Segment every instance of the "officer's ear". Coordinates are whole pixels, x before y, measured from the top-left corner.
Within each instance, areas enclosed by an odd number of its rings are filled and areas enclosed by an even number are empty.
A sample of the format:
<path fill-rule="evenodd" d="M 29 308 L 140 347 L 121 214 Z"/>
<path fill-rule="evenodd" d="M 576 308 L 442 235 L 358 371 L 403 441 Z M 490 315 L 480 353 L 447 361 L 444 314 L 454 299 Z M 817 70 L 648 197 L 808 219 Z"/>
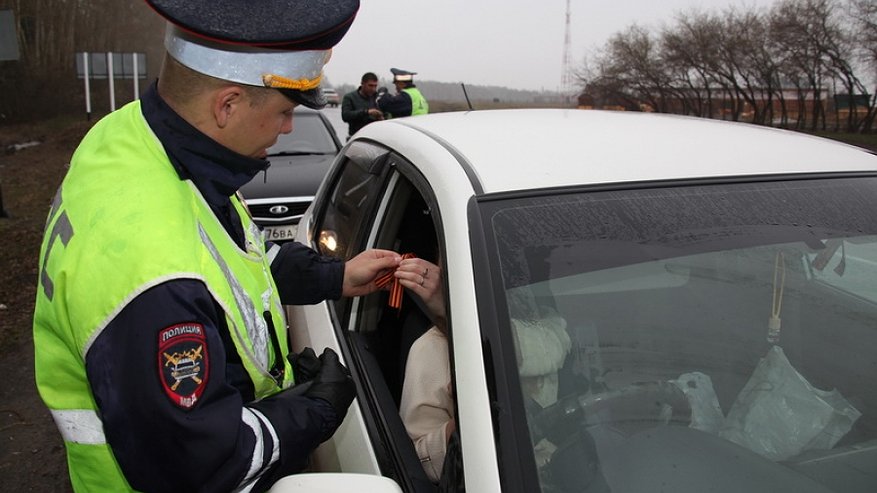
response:
<path fill-rule="evenodd" d="M 236 113 L 241 104 L 245 103 L 244 91 L 242 87 L 235 85 L 229 85 L 218 89 L 214 95 L 212 105 L 213 114 L 217 127 L 224 128 L 228 125 L 230 120 Z"/>

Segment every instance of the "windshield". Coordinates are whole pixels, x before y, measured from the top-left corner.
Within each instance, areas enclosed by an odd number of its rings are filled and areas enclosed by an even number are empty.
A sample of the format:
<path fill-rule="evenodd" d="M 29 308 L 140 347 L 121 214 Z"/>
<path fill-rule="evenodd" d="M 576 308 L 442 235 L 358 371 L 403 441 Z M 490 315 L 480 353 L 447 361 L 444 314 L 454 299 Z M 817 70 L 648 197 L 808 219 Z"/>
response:
<path fill-rule="evenodd" d="M 276 144 L 268 149 L 268 156 L 277 156 L 303 154 L 334 154 L 339 151 L 330 133 L 332 131 L 322 120 L 317 113 L 301 112 L 296 112 L 293 121 L 293 132 L 286 134 L 279 134 Z"/>
<path fill-rule="evenodd" d="M 513 339 L 523 402 L 519 404 L 530 431 L 532 457 L 543 491 L 796 491 L 877 491 L 877 196 L 877 178 L 856 178 L 730 184 L 564 194 L 483 202 L 483 209 L 502 279 L 507 330 Z"/>

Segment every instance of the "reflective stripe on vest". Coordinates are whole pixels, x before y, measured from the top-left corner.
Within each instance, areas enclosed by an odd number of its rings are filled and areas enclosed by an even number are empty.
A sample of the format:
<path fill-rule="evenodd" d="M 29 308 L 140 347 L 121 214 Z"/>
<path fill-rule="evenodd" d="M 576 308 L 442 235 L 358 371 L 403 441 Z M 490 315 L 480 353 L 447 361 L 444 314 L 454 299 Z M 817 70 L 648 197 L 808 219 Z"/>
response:
<path fill-rule="evenodd" d="M 103 430 L 103 426 L 102 422 L 95 411 L 86 409 L 72 409 L 70 410 L 52 410 L 51 414 L 65 442 L 94 445 L 101 445 L 106 443 L 106 438 Z"/>
<path fill-rule="evenodd" d="M 75 490 L 130 490 L 106 441 L 85 368 L 88 352 L 105 327 L 138 295 L 152 286 L 175 279 L 196 279 L 204 283 L 214 300 L 222 307 L 234 347 L 225 347 L 226 352 L 238 352 L 259 400 L 293 384 L 292 371 L 286 357 L 288 350 L 285 315 L 273 280 L 260 231 L 235 196 L 231 200 L 240 217 L 247 241 L 242 251 L 227 234 L 191 181 L 181 181 L 143 118 L 138 100 L 98 121 L 79 146 L 49 216 L 40 256 L 40 271 L 34 319 L 35 371 L 37 387 L 66 442 L 71 480 Z M 280 354 L 274 355 L 264 317 L 267 311 L 278 331 Z M 285 377 L 279 385 L 269 373 L 273 358 L 281 362 Z"/>

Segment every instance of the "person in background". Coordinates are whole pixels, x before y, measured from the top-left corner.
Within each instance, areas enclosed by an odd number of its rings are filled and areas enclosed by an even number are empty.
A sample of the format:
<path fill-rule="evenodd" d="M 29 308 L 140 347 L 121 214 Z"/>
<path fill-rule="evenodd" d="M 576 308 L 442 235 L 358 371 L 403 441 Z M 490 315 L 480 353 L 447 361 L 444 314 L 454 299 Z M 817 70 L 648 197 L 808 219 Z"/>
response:
<path fill-rule="evenodd" d="M 393 82 L 396 89 L 396 95 L 391 95 L 383 88 L 379 92 L 377 99 L 378 108 L 390 118 L 428 114 L 429 110 L 428 102 L 414 83 L 414 76 L 417 73 L 395 68 L 390 68 L 393 75 Z"/>
<path fill-rule="evenodd" d="M 169 23 L 164 43 L 167 51 L 160 76 L 141 98 L 108 115 L 94 126 L 79 145 L 50 211 L 40 255 L 40 270 L 34 319 L 35 373 L 38 389 L 64 439 L 71 482 L 75 491 L 265 491 L 279 478 L 306 469 L 310 453 L 338 429 L 355 395 L 355 386 L 337 354 L 327 348 L 318 358 L 311 348 L 292 355 L 283 304 L 306 304 L 375 292 L 377 277 L 398 267 L 400 255 L 386 250 L 368 250 L 342 263 L 297 243 L 268 245 L 235 191 L 267 167 L 266 152 L 280 134 L 293 131 L 293 111 L 299 104 L 318 109 L 325 104 L 319 86 L 330 49 L 345 35 L 359 8 L 359 0 L 332 0 L 330 10 L 321 3 L 265 0 L 241 10 L 238 3 L 203 0 L 146 0 Z"/>
<path fill-rule="evenodd" d="M 355 90 L 344 95 L 341 106 L 341 114 L 342 120 L 348 124 L 348 139 L 363 127 L 370 123 L 383 119 L 383 113 L 377 108 L 375 100 L 378 84 L 378 78 L 373 72 L 368 72 L 362 75 L 360 86 Z"/>

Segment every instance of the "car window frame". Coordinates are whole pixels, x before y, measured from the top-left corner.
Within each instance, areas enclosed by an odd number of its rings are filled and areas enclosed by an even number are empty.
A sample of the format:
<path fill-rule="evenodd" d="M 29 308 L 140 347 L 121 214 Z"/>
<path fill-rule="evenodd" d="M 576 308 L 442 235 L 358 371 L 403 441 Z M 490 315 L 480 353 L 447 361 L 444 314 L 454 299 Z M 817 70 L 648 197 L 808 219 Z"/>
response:
<path fill-rule="evenodd" d="M 496 251 L 495 239 L 486 233 L 486 218 L 479 203 L 492 200 L 489 196 L 473 196 L 467 206 L 467 211 L 473 267 L 473 278 L 485 282 L 475 282 L 478 318 L 481 336 L 487 391 L 491 404 L 491 416 L 494 428 L 494 445 L 499 464 L 501 487 L 503 491 L 541 491 L 541 486 L 533 453 L 524 453 L 533 447 L 525 411 L 520 405 L 524 400 L 518 369 L 511 329 L 507 321 L 508 306 L 505 292 L 495 288 L 503 286 L 502 271 L 496 256 L 489 253 Z"/>
<path fill-rule="evenodd" d="M 360 208 L 362 212 L 359 216 L 357 230 L 353 235 L 353 240 L 348 250 L 358 252 L 363 250 L 367 236 L 363 236 L 362 224 L 371 224 L 377 211 L 375 204 L 383 195 L 388 179 L 389 168 L 385 162 L 389 154 L 389 149 L 372 142 L 358 141 L 345 147 L 339 155 L 339 161 L 333 166 L 317 193 L 313 205 L 313 211 L 308 228 L 311 235 L 311 246 L 324 255 L 328 254 L 321 248 L 319 235 L 326 219 L 327 210 L 331 205 L 336 192 L 349 166 L 357 166 L 376 176 L 376 189 L 370 192 L 366 202 Z M 352 305 L 358 299 L 342 297 L 338 300 L 332 300 L 327 302 L 334 326 L 349 326 Z M 346 261 L 347 257 L 336 255 L 335 257 Z M 372 156 L 371 162 L 363 156 Z"/>
<path fill-rule="evenodd" d="M 386 232 L 390 206 L 402 186 L 409 186 L 409 193 L 419 193 L 431 211 L 437 211 L 432 215 L 440 252 L 444 256 L 445 246 L 441 218 L 438 212 L 436 199 L 426 180 L 411 163 L 395 152 L 376 143 L 356 141 L 360 146 L 373 146 L 375 158 L 371 164 L 362 161 L 358 163 L 347 152 L 344 161 L 333 169 L 318 196 L 314 211 L 313 230 L 318 236 L 324 224 L 330 201 L 348 166 L 372 167 L 378 177 L 373 185 L 376 189 L 362 208 L 361 223 L 352 237 L 349 251 L 356 252 L 371 248 L 391 248 L 384 243 L 398 231 Z M 405 491 L 423 491 L 415 479 L 418 474 L 412 475 L 402 466 L 404 462 L 387 426 L 387 417 L 382 415 L 381 407 L 377 402 L 368 368 L 351 338 L 356 334 L 363 334 L 365 326 L 376 326 L 380 314 L 377 309 L 385 300 L 386 295 L 374 294 L 366 296 L 353 298 L 346 302 L 338 300 L 326 302 L 336 339 L 359 387 L 358 394 L 368 400 L 363 407 L 367 430 L 382 471 L 406 486 Z M 443 281 L 446 300 L 446 311 L 450 333 L 450 302 L 447 297 L 448 281 L 445 275 Z M 454 380 L 454 372 L 452 342 L 449 335 L 449 351 L 452 383 Z M 401 420 L 396 409 L 394 419 Z M 393 471 L 386 471 L 387 467 L 393 467 Z M 424 491 L 435 491 L 427 487 Z"/>

